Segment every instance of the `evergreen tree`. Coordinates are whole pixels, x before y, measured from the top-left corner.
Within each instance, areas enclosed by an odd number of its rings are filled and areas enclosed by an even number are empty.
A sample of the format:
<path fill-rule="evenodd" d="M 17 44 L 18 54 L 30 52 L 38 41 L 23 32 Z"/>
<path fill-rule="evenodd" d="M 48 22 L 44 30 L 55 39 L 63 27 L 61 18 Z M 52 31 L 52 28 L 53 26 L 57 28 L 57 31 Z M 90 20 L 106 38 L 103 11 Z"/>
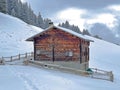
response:
<path fill-rule="evenodd" d="M 49 22 L 51 22 L 51 20 L 49 19 L 43 19 L 40 13 L 39 12 L 38 16 L 35 14 L 31 8 L 31 6 L 26 3 L 22 3 L 21 0 L 8 0 L 7 1 L 7 2 L 4 2 L 8 4 L 3 4 L 3 1 L 5 1 L 7 0 L 4 0 L 0 0 L 0 10 L 4 12 L 6 11 L 4 10 L 3 5 L 7 5 L 5 6 L 4 6 L 5 8 L 6 6 L 6 10 L 8 14 L 19 18 L 25 22 L 29 24 L 34 25 L 40 27 L 44 29 L 48 27 L 49 27 Z"/>
<path fill-rule="evenodd" d="M 43 29 L 48 28 L 50 26 L 49 22 L 50 24 L 51 20 L 47 18 L 48 19 L 44 19 L 44 22 Z"/>
<path fill-rule="evenodd" d="M 58 25 L 59 26 L 69 29 L 76 32 L 81 34 L 81 32 L 78 26 L 72 25 L 71 26 L 67 20 L 66 22 Z"/>
<path fill-rule="evenodd" d="M 83 35 L 87 35 L 91 36 L 91 35 L 87 29 L 83 29 L 82 35 L 83 33 Z"/>
<path fill-rule="evenodd" d="M 0 12 L 5 13 L 7 13 L 7 5 L 6 0 L 0 0 Z"/>
<path fill-rule="evenodd" d="M 14 4 L 13 2 L 14 6 L 13 8 L 15 12 L 15 17 L 18 17 L 19 12 L 18 7 L 19 9 L 18 5 L 19 7 L 19 1 L 18 0 L 14 0 Z M 12 13 L 12 12 L 11 11 L 11 13 Z"/>
<path fill-rule="evenodd" d="M 41 16 L 40 12 L 39 12 L 37 20 L 38 20 L 38 25 L 36 26 L 44 28 L 44 22 L 42 17 Z"/>
<path fill-rule="evenodd" d="M 20 18 L 24 21 L 28 23 L 28 7 L 27 3 L 23 3 L 21 9 L 21 17 Z"/>
<path fill-rule="evenodd" d="M 70 25 L 68 21 L 66 21 L 64 25 L 64 27 L 70 29 Z"/>
<path fill-rule="evenodd" d="M 14 9 L 12 9 L 11 14 L 12 16 L 16 16 L 16 13 Z"/>
<path fill-rule="evenodd" d="M 22 15 L 22 2 L 19 0 L 18 1 L 17 7 L 18 6 L 16 13 L 17 11 L 17 17 L 21 19 Z"/>
<path fill-rule="evenodd" d="M 7 0 L 7 6 L 8 14 L 10 14 L 11 16 L 12 11 L 14 8 L 15 4 L 15 0 Z"/>

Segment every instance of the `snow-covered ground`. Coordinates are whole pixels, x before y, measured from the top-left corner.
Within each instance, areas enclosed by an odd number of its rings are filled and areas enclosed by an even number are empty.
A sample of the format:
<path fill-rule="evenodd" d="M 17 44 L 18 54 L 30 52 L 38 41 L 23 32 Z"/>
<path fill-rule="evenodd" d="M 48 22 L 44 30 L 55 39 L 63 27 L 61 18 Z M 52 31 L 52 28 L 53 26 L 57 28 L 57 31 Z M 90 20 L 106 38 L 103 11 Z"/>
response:
<path fill-rule="evenodd" d="M 88 77 L 84 77 L 72 74 L 65 73 L 58 71 L 51 70 L 40 68 L 30 66 L 10 65 L 1 65 L 0 68 L 0 90 L 107 90 L 105 89 L 112 90 L 120 90 L 120 73 L 119 69 L 120 65 L 120 46 L 118 46 L 114 44 L 108 42 L 93 38 L 94 37 L 85 36 L 88 38 L 94 40 L 94 42 L 91 42 L 90 51 L 90 67 L 93 67 L 98 68 L 109 71 L 113 71 L 115 79 L 114 82 L 107 81 L 103 80 L 93 79 Z M 30 43 L 24 41 L 25 39 L 34 34 L 40 31 L 38 30 L 34 31 L 33 28 L 39 28 L 32 26 L 28 25 L 20 20 L 16 18 L 11 17 L 0 13 L 0 56 L 6 55 L 10 56 L 13 54 L 21 53 L 24 52 L 32 50 L 32 44 L 28 44 Z"/>
<path fill-rule="evenodd" d="M 120 68 L 119 70 L 120 64 L 120 46 L 114 44 L 101 40 L 91 37 L 87 36 L 88 38 L 93 40 L 95 41 L 91 43 L 90 48 L 90 67 L 95 67 L 105 70 L 109 71 L 113 71 L 115 78 L 115 82 L 119 82 L 120 85 L 120 70 L 119 72 Z"/>
<path fill-rule="evenodd" d="M 115 82 L 114 83 L 107 81 L 102 80 L 98 80 L 90 78 L 80 76 L 64 73 L 62 73 L 58 71 L 49 70 L 43 69 L 27 66 L 12 66 L 6 65 L 8 66 L 0 66 L 0 90 L 33 90 L 107 90 L 105 89 L 112 90 L 118 90 L 120 89 L 120 85 Z"/>
<path fill-rule="evenodd" d="M 8 56 L 15 55 L 21 53 L 25 53 L 26 51 L 31 52 L 29 51 L 33 51 L 33 47 L 31 42 L 26 42 L 25 40 L 32 35 L 36 34 L 37 33 L 43 29 L 41 29 L 31 25 L 29 25 L 19 19 L 12 17 L 11 16 L 0 13 L 0 57 L 3 56 Z"/>

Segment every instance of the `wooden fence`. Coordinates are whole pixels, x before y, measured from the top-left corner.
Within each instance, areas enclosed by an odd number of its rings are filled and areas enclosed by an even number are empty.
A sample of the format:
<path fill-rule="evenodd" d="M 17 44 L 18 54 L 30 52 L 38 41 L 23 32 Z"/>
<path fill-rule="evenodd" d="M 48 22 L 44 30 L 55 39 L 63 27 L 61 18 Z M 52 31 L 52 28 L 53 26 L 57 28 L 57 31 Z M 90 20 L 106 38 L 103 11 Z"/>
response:
<path fill-rule="evenodd" d="M 114 77 L 113 72 L 111 71 L 107 71 L 95 68 L 91 68 L 93 72 L 91 75 L 92 78 L 100 79 L 112 81 L 113 83 Z"/>
<path fill-rule="evenodd" d="M 34 55 L 34 53 L 32 52 L 28 53 L 20 54 L 14 56 L 6 57 L 2 57 L 2 61 L 3 60 L 6 62 L 11 62 L 17 60 L 23 59 L 24 58 L 33 57 Z"/>
<path fill-rule="evenodd" d="M 28 63 L 30 63 L 38 65 L 44 67 L 53 68 L 58 69 L 63 71 L 67 71 L 82 75 L 86 76 L 87 75 L 88 75 L 93 78 L 98 79 L 112 81 L 113 83 L 114 79 L 114 76 L 112 71 L 107 71 L 95 68 L 89 68 L 92 70 L 92 74 L 90 71 L 90 73 L 87 71 L 83 71 L 71 68 L 67 67 L 65 67 L 58 65 L 48 64 L 40 62 L 34 61 L 29 60 Z M 18 60 L 27 58 L 32 57 L 34 57 L 34 53 L 33 52 L 22 54 L 15 55 L 17 56 L 5 57 L 0 58 L 6 62 L 10 62 Z"/>

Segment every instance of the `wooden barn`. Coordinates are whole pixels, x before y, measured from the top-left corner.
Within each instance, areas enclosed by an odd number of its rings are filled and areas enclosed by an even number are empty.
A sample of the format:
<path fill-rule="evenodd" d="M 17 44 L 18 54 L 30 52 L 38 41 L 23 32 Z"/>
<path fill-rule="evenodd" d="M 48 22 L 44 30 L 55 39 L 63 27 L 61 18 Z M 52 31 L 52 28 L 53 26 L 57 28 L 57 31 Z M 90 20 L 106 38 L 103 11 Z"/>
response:
<path fill-rule="evenodd" d="M 67 29 L 57 26 L 51 25 L 50 27 L 35 35 L 27 39 L 27 41 L 33 41 L 34 43 L 34 60 L 39 61 L 45 61 L 51 63 L 55 63 L 60 64 L 64 66 L 71 66 L 76 68 L 85 69 L 89 67 L 89 49 L 90 41 L 92 40 L 87 39 L 84 35 L 77 33 L 71 30 Z M 79 65 L 74 65 L 73 66 L 74 62 Z M 66 64 L 69 63 L 69 65 Z"/>

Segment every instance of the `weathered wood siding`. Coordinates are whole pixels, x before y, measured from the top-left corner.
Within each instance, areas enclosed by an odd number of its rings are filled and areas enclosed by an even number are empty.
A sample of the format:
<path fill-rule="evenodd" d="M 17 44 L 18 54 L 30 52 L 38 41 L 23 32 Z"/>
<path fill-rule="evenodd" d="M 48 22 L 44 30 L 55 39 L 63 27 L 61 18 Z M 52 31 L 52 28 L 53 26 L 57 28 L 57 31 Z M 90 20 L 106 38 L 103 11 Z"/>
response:
<path fill-rule="evenodd" d="M 35 60 L 43 60 L 60 61 L 78 61 L 79 59 L 80 63 L 87 62 L 89 59 L 89 41 L 85 41 L 84 39 L 81 39 L 64 31 L 56 29 L 57 28 L 52 28 L 54 29 L 47 30 L 46 32 L 40 33 L 42 34 L 38 37 L 34 38 Z"/>

